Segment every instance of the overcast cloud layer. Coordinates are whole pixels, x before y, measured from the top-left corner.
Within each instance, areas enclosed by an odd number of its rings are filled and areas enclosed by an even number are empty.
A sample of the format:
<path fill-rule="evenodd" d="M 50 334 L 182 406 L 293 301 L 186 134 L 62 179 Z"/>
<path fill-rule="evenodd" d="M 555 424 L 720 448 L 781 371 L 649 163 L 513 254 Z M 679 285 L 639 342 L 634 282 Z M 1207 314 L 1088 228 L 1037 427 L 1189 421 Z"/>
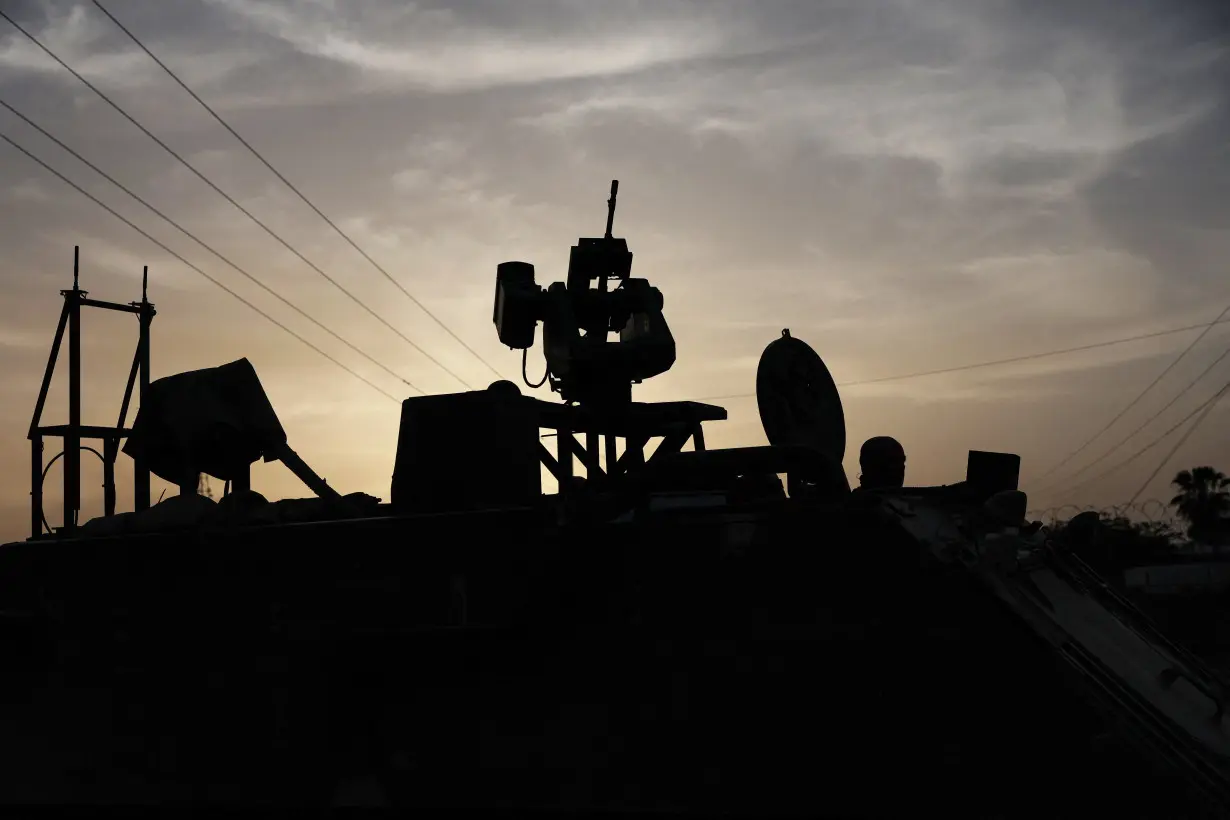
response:
<path fill-rule="evenodd" d="M 637 389 L 642 400 L 750 394 L 759 352 L 786 327 L 821 352 L 839 383 L 932 369 L 1209 322 L 1230 302 L 1230 9 L 1225 3 L 872 1 L 682 2 L 287 0 L 111 0 L 106 7 L 440 319 L 504 374 L 519 379 L 519 356 L 499 345 L 489 316 L 495 264 L 516 257 L 537 263 L 540 283 L 562 278 L 570 244 L 601 231 L 609 179 L 622 180 L 616 227 L 636 253 L 635 270 L 661 287 L 681 349 L 675 370 Z M 72 245 L 82 245 L 83 286 L 99 299 L 137 299 L 142 264 L 151 266 L 156 376 L 250 357 L 300 453 L 335 485 L 387 497 L 398 424 L 398 406 L 285 334 L 14 150 L 0 143 L 0 241 L 6 252 L 0 308 L 0 357 L 6 372 L 0 454 L 17 468 L 0 478 L 0 541 L 25 535 L 28 451 L 23 436 L 71 267 Z M 857 444 L 872 434 L 894 434 L 907 446 L 911 483 L 960 480 L 969 448 L 1021 452 L 1027 477 L 1049 468 L 1117 412 L 1195 336 L 1194 332 L 1017 365 L 843 389 L 850 436 L 846 468 L 857 476 Z M 308 258 L 473 386 L 495 377 L 325 225 L 90 3 L 0 0 L 6 12 Z M 0 97 L 380 362 L 430 393 L 463 388 L 227 203 L 8 24 L 0 19 Z M 0 109 L 0 130 L 246 298 L 396 396 L 410 391 L 121 194 L 7 111 Z M 120 317 L 88 317 L 86 408 L 91 420 L 113 424 L 136 330 Z M 1109 449 L 1226 350 L 1230 327 L 1218 327 L 1123 421 L 1071 463 L 1070 472 Z M 1169 440 L 1118 472 L 1068 493 L 1063 484 L 1031 496 L 1031 507 L 1126 501 L 1171 444 Z M 1143 497 L 1169 497 L 1165 480 L 1179 468 L 1207 462 L 1230 471 L 1229 401 L 1194 435 Z M 1156 438 L 1230 378 L 1226 361 L 1149 427 L 1083 477 L 1093 477 Z M 709 433 L 711 447 L 763 442 L 753 398 L 727 400 L 731 419 Z M 257 486 L 273 497 L 306 493 L 275 465 L 256 472 Z M 98 513 L 99 492 L 88 486 L 85 517 Z M 64 416 L 61 391 L 48 412 Z M 102 472 L 86 461 L 87 485 Z"/>

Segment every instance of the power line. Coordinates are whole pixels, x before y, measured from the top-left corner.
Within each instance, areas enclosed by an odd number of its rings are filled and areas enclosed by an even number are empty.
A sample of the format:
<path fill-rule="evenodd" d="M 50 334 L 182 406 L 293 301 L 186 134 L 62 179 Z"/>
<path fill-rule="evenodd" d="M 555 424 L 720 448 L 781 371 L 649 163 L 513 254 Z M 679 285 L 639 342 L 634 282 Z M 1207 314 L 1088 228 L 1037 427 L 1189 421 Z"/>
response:
<path fill-rule="evenodd" d="M 157 208 L 119 182 L 1 98 L 0 106 L 8 110 L 85 165 L 134 199 L 156 215 L 226 264 L 360 355 L 417 392 L 423 393 L 422 389 L 386 366 L 329 328 L 236 264 L 173 220 Z"/>
<path fill-rule="evenodd" d="M 69 179 L 63 174 L 0 131 L 0 138 L 70 186 L 169 254 L 232 296 L 275 325 L 353 376 L 359 379 L 391 400 L 397 402 L 397 398 L 301 336 L 189 261 Z"/>
<path fill-rule="evenodd" d="M 1207 330 L 1216 325 L 1230 322 L 1230 319 L 1220 317 L 1210 323 L 1204 323 L 1167 330 L 1135 335 L 1101 342 L 1037 353 L 944 368 L 876 378 L 837 383 L 839 387 L 857 386 L 931 376 L 1015 363 L 1118 345 L 1130 342 L 1161 337 L 1198 329 Z M 752 398 L 756 396 L 754 392 L 750 393 L 703 397 L 694 401 L 712 401 L 747 398 Z"/>
<path fill-rule="evenodd" d="M 1070 488 L 1067 493 L 1072 493 L 1110 475 L 1134 461 L 1159 444 L 1198 414 L 1215 404 L 1230 387 L 1230 382 L 1227 382 L 1217 393 L 1195 408 L 1192 412 L 1147 445 L 1138 450 L 1127 458 L 1104 471 Z"/>
<path fill-rule="evenodd" d="M 1136 500 L 1156 477 L 1197 428 L 1201 425 L 1230 387 L 1229 381 L 1208 404 L 1202 413 L 1161 461 L 1148 477 L 1140 486 L 1132 497 L 1131 502 Z"/>
<path fill-rule="evenodd" d="M 1201 381 L 1219 364 L 1230 354 L 1230 346 L 1222 354 L 1209 365 L 1194 379 L 1190 382 L 1163 407 L 1151 415 L 1140 425 L 1096 459 L 1068 476 L 1069 481 L 1104 460 L 1115 452 L 1163 414 Z"/>
<path fill-rule="evenodd" d="M 97 0 L 93 0 L 95 6 L 119 28 L 144 52 L 272 173 L 293 192 L 340 236 L 430 318 L 500 379 L 505 378 L 499 371 L 452 330 L 365 251 L 345 232 L 269 162 L 244 138 L 162 61 L 131 31 Z"/>
<path fill-rule="evenodd" d="M 1055 473 L 1106 432 L 1142 399 L 1198 344 L 1215 324 L 1221 321 L 1230 311 L 1230 305 L 1227 305 L 1216 318 L 1213 323 L 1209 324 L 1178 356 L 1133 399 L 1108 422 L 1075 450 L 1068 454 L 1058 463 L 1040 475 L 1033 478 L 1032 482 L 1040 481 Z"/>
<path fill-rule="evenodd" d="M 4 12 L 0 9 L 0 15 L 37 46 L 51 57 L 115 110 L 237 209 L 311 268 L 407 343 L 467 388 L 472 390 L 472 386 L 386 320 L 365 303 L 331 277 L 224 191 L 100 90 Z"/>

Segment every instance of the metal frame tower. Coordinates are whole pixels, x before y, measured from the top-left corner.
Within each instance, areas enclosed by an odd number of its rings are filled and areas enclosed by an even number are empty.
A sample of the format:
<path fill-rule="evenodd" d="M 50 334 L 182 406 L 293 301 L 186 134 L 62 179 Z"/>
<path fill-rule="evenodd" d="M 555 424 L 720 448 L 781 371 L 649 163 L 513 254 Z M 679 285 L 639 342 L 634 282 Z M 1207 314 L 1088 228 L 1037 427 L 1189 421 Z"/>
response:
<path fill-rule="evenodd" d="M 150 329 L 156 310 L 148 300 L 148 266 L 144 267 L 141 301 L 124 304 L 91 299 L 79 286 L 79 246 L 74 246 L 73 289 L 60 291 L 64 303 L 28 434 L 32 451 L 31 474 L 31 540 L 55 534 L 46 520 L 43 502 L 43 484 L 47 473 L 56 460 L 64 458 L 64 524 L 60 532 L 70 536 L 76 532 L 81 504 L 81 452 L 88 451 L 100 457 L 104 470 L 104 515 L 114 515 L 116 503 L 115 468 L 121 442 L 132 431 L 125 426 L 134 388 L 138 386 L 138 401 L 143 404 L 150 381 Z M 81 344 L 81 313 L 84 306 L 132 314 L 138 317 L 139 339 L 128 378 L 117 424 L 113 427 L 82 425 Z M 41 426 L 41 420 L 66 329 L 69 349 L 69 420 L 67 425 Z M 139 511 L 150 507 L 150 472 L 147 464 L 137 461 L 134 466 L 134 508 Z M 63 450 L 44 464 L 44 437 L 60 438 L 64 441 Z M 103 452 L 82 444 L 83 439 L 102 440 Z"/>

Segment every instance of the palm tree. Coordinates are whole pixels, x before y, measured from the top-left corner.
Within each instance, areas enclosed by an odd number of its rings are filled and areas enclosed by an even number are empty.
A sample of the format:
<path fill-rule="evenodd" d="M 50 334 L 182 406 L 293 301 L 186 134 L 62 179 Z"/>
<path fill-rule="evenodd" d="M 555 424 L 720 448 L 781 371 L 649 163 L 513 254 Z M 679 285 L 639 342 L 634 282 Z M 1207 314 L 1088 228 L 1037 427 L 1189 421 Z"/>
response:
<path fill-rule="evenodd" d="M 1230 477 L 1208 466 L 1202 466 L 1189 470 L 1183 470 L 1176 475 L 1171 484 L 1181 491 L 1170 501 L 1170 505 L 1176 508 L 1177 514 L 1188 523 L 1188 536 L 1197 539 L 1218 536 L 1230 523 Z"/>

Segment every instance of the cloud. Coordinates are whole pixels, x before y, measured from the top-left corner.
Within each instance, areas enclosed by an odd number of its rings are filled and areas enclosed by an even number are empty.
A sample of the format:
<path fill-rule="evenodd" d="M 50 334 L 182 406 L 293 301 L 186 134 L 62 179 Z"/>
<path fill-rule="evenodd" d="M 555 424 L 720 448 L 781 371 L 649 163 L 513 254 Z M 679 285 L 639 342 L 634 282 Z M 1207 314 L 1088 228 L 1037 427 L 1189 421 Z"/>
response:
<path fill-rule="evenodd" d="M 1060 203 L 1074 196 L 1083 181 L 1089 180 L 1101 170 L 1104 161 L 1100 152 L 1071 150 L 1050 151 L 1023 145 L 1016 145 L 981 160 L 970 169 L 967 183 L 971 189 L 977 189 L 986 194 L 1012 197 L 1023 204 L 1036 203 Z"/>
<path fill-rule="evenodd" d="M 26 331 L 10 326 L 0 328 L 0 347 L 23 350 L 32 350 L 44 348 L 49 344 L 47 334 L 33 331 Z"/>
<path fill-rule="evenodd" d="M 735 42 L 736 33 L 712 18 L 673 20 L 649 15 L 610 20 L 613 25 L 597 26 L 585 31 L 532 28 L 495 29 L 445 10 L 424 8 L 409 3 L 397 8 L 372 9 L 370 5 L 345 4 L 283 5 L 236 0 L 210 0 L 214 4 L 309 55 L 337 63 L 371 77 L 374 82 L 435 91 L 458 91 L 625 74 L 714 53 Z"/>
<path fill-rule="evenodd" d="M 840 382 L 955 365 L 1208 321 L 1229 297 L 1222 268 L 1230 248 L 1224 154 L 1228 138 L 1224 4 L 1168 4 L 1160 0 L 1079 3 L 863 2 L 476 0 L 413 4 L 372 0 L 134 2 L 107 5 L 376 261 L 487 360 L 515 375 L 518 355 L 499 346 L 489 316 L 494 265 L 511 258 L 534 262 L 541 285 L 564 278 L 571 243 L 602 230 L 609 179 L 622 180 L 615 227 L 635 252 L 634 271 L 661 287 L 680 349 L 677 366 L 636 393 L 656 400 L 752 391 L 758 353 L 786 327 L 821 353 Z M 159 373 L 251 356 L 296 441 L 311 441 L 319 469 L 385 495 L 398 416 L 388 401 L 205 283 L 86 200 L 12 152 L 0 159 L 6 294 L 0 324 L 20 330 L 22 316 L 54 317 L 74 243 L 101 298 L 130 298 L 143 263 L 157 274 Z M 949 480 L 971 445 L 1022 451 L 1029 463 L 1058 460 L 1086 430 L 1127 402 L 1187 341 L 1183 336 L 1030 363 L 846 391 L 851 436 L 898 431 L 911 449 L 911 475 Z M 89 3 L 58 1 L 4 7 L 317 265 L 473 383 L 491 377 L 484 367 L 400 293 L 165 76 Z M 0 95 L 330 327 L 429 390 L 453 390 L 456 384 L 312 271 L 13 32 L 0 28 Z M 152 233 L 338 358 L 395 391 L 397 384 L 8 118 L 0 127 Z M 0 341 L 19 406 L 33 402 L 39 356 Z M 739 403 L 710 439 L 717 446 L 760 441 L 754 401 Z M 330 414 L 360 420 L 343 436 L 330 425 Z M 269 492 L 301 492 L 272 471 Z M 1212 458 L 1226 449 L 1208 435 L 1201 444 Z"/>
<path fill-rule="evenodd" d="M 65 57 L 74 56 L 77 70 L 90 79 L 106 77 L 130 78 L 150 75 L 146 61 L 136 49 L 120 52 L 108 50 L 98 54 L 94 47 L 105 37 L 105 22 L 90 14 L 85 5 L 74 5 L 66 9 L 57 4 L 47 8 L 47 19 L 38 27 L 28 23 L 22 26 L 41 41 L 52 51 Z M 20 33 L 10 30 L 0 44 L 0 65 L 11 70 L 37 72 L 63 72 L 62 68 L 40 48 Z"/>
<path fill-rule="evenodd" d="M 1017 71 L 986 14 L 973 13 L 936 26 L 932 9 L 905 4 L 893 15 L 851 10 L 842 24 L 854 30 L 837 49 L 822 41 L 815 48 L 787 51 L 752 74 L 737 64 L 710 73 L 708 65 L 655 81 L 648 97 L 637 100 L 625 92 L 621 106 L 653 111 L 678 108 L 665 102 L 668 97 L 694 118 L 712 109 L 724 109 L 724 119 L 797 132 L 801 138 L 823 142 L 832 150 L 849 155 L 918 157 L 952 171 L 1006 147 L 1026 145 L 1035 150 L 1102 150 L 1124 144 L 1132 136 L 1122 123 L 1115 96 L 1113 58 L 1076 36 L 1045 45 L 1028 72 Z M 573 121 L 587 110 L 584 102 L 574 102 L 565 110 Z M 924 53 L 945 55 L 936 64 L 919 66 Z M 588 110 L 599 114 L 611 105 L 603 101 Z M 874 32 L 864 29 L 874 21 L 880 24 Z M 857 47 L 861 38 L 869 40 L 865 48 Z"/>
<path fill-rule="evenodd" d="M 964 266 L 971 291 L 992 297 L 980 305 L 986 311 L 996 313 L 1014 310 L 1026 315 L 1046 315 L 1056 321 L 1092 321 L 1112 319 L 1125 314 L 1140 315 L 1152 309 L 1164 285 L 1148 262 L 1126 253 L 1109 249 L 1090 248 L 1077 253 L 1043 253 L 1019 256 L 992 257 L 973 260 Z"/>
<path fill-rule="evenodd" d="M 47 2 L 23 15 L 20 9 L 9 13 L 22 27 L 84 77 L 107 88 L 128 91 L 149 88 L 168 81 L 151 59 L 89 2 Z M 172 13 L 167 4 L 146 5 L 141 15 L 133 14 L 121 3 L 110 11 L 139 36 L 152 26 L 158 26 L 160 35 L 172 32 L 177 36 L 158 36 L 150 45 L 172 57 L 177 71 L 189 84 L 210 90 L 233 74 L 262 60 L 262 55 L 245 41 L 214 42 L 202 50 L 200 36 L 212 34 L 216 29 L 194 12 L 193 5 L 175 4 L 177 10 Z M 78 81 L 34 42 L 5 22 L 0 30 L 0 66 L 12 72 L 9 82 L 21 74 L 68 85 Z"/>
<path fill-rule="evenodd" d="M 1230 92 L 1224 93 L 1224 101 L 1184 128 L 1139 143 L 1117 155 L 1100 176 L 1084 188 L 1083 194 L 1097 223 L 1113 240 L 1148 259 L 1166 274 L 1170 287 L 1177 298 L 1190 298 L 1193 292 L 1205 293 L 1225 281 L 1223 261 L 1230 250 L 1230 168 L 1227 164 L 1226 136 L 1230 129 Z M 1230 292 L 1222 286 L 1219 299 L 1230 297 Z"/>
<path fill-rule="evenodd" d="M 0 197 L 15 203 L 27 202 L 44 204 L 52 201 L 52 196 L 47 187 L 42 181 L 33 179 L 24 179 L 0 192 Z"/>

